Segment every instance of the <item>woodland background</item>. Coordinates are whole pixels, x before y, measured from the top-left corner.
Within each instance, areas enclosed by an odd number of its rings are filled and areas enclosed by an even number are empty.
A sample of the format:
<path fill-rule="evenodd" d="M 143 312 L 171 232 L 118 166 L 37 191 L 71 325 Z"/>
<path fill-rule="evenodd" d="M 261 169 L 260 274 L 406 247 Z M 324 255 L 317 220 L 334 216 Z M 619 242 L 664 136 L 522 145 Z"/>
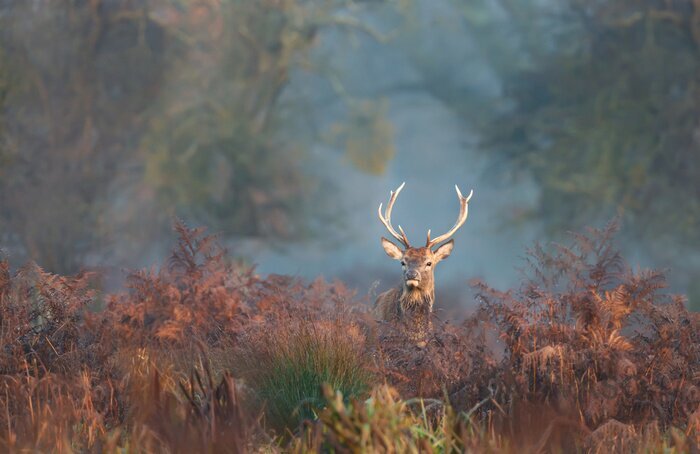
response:
<path fill-rule="evenodd" d="M 567 231 L 604 223 L 616 215 L 622 220 L 621 246 L 632 262 L 671 270 L 672 287 L 687 294 L 694 307 L 700 303 L 697 275 L 700 265 L 700 161 L 698 85 L 700 62 L 700 8 L 695 1 L 618 1 L 402 0 L 392 1 L 300 0 L 149 0 L 141 2 L 113 0 L 0 1 L 0 246 L 15 264 L 32 259 L 51 272 L 73 273 L 84 267 L 102 268 L 107 288 L 124 279 L 120 268 L 156 264 L 173 240 L 170 228 L 174 215 L 218 232 L 237 257 L 259 264 L 260 271 L 343 278 L 366 293 L 378 279 L 382 288 L 392 284 L 396 268 L 377 247 L 382 228 L 374 218 L 376 207 L 401 180 L 409 183 L 395 215 L 413 239 L 451 225 L 456 211 L 452 184 L 475 189 L 470 219 L 457 241 L 459 247 L 442 273 L 443 300 L 462 306 L 473 305 L 473 294 L 461 291 L 467 278 L 481 277 L 501 286 L 517 282 L 515 267 L 532 240 L 560 240 Z"/>

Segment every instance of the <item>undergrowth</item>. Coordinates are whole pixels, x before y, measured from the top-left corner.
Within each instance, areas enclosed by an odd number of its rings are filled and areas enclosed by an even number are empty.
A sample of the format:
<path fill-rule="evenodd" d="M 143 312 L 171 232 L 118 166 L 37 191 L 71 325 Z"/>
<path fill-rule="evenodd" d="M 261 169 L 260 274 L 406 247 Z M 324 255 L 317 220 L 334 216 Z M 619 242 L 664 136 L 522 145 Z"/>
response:
<path fill-rule="evenodd" d="M 631 270 L 611 245 L 615 226 L 575 236 L 573 246 L 534 247 L 520 288 L 500 292 L 479 281 L 472 283 L 478 294 L 478 311 L 463 323 L 436 323 L 427 345 L 420 349 L 395 325 L 372 321 L 365 305 L 341 283 L 307 282 L 283 276 L 259 276 L 254 269 L 232 262 L 211 236 L 178 223 L 179 241 L 166 267 L 130 273 L 126 290 L 110 296 L 96 295 L 93 274 L 70 277 L 51 275 L 32 263 L 11 274 L 8 262 L 0 262 L 0 447 L 1 451 L 78 452 L 248 452 L 252 451 L 419 452 L 581 452 L 694 451 L 700 446 L 700 319 L 686 310 L 682 298 L 667 294 L 662 273 Z M 103 311 L 88 311 L 99 298 L 109 301 Z"/>
<path fill-rule="evenodd" d="M 277 331 L 257 330 L 248 337 L 236 353 L 235 369 L 254 391 L 264 406 L 267 419 L 271 426 L 280 429 L 286 428 L 295 429 L 301 421 L 312 418 L 316 409 L 323 407 L 322 385 L 326 384 L 350 398 L 361 397 L 368 389 L 373 380 L 371 373 L 367 367 L 368 359 L 364 351 L 364 339 L 360 332 L 346 333 L 347 327 L 337 321 L 323 327 L 307 322 L 301 322 L 300 326 L 294 326 L 291 320 L 292 326 L 283 326 Z"/>

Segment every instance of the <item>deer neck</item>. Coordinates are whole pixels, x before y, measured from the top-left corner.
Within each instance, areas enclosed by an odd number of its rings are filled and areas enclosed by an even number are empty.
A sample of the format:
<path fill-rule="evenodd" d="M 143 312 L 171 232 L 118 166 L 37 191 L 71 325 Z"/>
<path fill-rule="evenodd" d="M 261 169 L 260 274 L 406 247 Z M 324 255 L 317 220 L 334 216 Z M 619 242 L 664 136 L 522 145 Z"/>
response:
<path fill-rule="evenodd" d="M 421 308 L 425 308 L 431 313 L 434 300 L 434 287 L 423 289 L 409 289 L 404 284 L 400 298 L 400 303 L 402 310 L 407 311 L 416 310 Z"/>

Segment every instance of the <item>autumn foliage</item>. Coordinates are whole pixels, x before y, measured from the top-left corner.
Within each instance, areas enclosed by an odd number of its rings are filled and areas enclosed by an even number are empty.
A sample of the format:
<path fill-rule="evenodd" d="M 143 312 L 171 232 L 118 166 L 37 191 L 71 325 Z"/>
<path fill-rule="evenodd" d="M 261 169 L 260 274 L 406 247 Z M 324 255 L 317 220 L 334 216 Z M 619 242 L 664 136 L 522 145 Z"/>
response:
<path fill-rule="evenodd" d="M 615 227 L 576 236 L 573 247 L 533 248 L 528 273 L 520 287 L 503 293 L 476 281 L 479 309 L 463 323 L 436 322 L 427 346 L 419 349 L 398 326 L 370 319 L 367 304 L 340 283 L 307 282 L 284 276 L 259 276 L 254 269 L 231 260 L 212 236 L 177 223 L 178 244 L 163 269 L 131 272 L 125 291 L 105 296 L 96 290 L 96 276 L 87 272 L 75 277 L 55 276 L 31 264 L 11 273 L 8 262 L 0 263 L 0 449 L 65 452 L 247 452 L 265 448 L 272 451 L 478 451 L 634 451 L 642 449 L 697 450 L 700 427 L 700 319 L 685 309 L 682 298 L 666 294 L 661 273 L 631 270 L 610 244 Z"/>

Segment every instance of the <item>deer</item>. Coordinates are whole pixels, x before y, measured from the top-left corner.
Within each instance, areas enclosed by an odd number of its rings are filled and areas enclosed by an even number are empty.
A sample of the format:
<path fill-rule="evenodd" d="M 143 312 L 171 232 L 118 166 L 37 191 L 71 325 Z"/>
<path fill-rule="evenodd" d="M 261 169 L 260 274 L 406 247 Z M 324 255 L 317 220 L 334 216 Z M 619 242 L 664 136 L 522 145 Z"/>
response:
<path fill-rule="evenodd" d="M 426 245 L 421 247 L 412 247 L 404 231 L 399 224 L 397 232 L 392 225 L 391 216 L 394 203 L 405 185 L 405 181 L 395 191 L 391 191 L 389 201 L 383 214 L 382 211 L 383 204 L 379 204 L 378 215 L 380 220 L 391 235 L 402 247 L 382 236 L 381 243 L 384 250 L 389 257 L 402 263 L 403 277 L 401 285 L 386 291 L 377 297 L 374 307 L 374 317 L 382 321 L 403 323 L 410 339 L 416 342 L 422 349 L 426 344 L 426 339 L 432 328 L 432 312 L 435 296 L 434 270 L 436 265 L 450 256 L 454 245 L 453 235 L 466 221 L 468 214 L 468 204 L 473 194 L 472 189 L 467 197 L 463 196 L 458 186 L 455 186 L 460 205 L 459 215 L 453 227 L 446 233 L 431 239 L 431 231 L 428 229 Z"/>

